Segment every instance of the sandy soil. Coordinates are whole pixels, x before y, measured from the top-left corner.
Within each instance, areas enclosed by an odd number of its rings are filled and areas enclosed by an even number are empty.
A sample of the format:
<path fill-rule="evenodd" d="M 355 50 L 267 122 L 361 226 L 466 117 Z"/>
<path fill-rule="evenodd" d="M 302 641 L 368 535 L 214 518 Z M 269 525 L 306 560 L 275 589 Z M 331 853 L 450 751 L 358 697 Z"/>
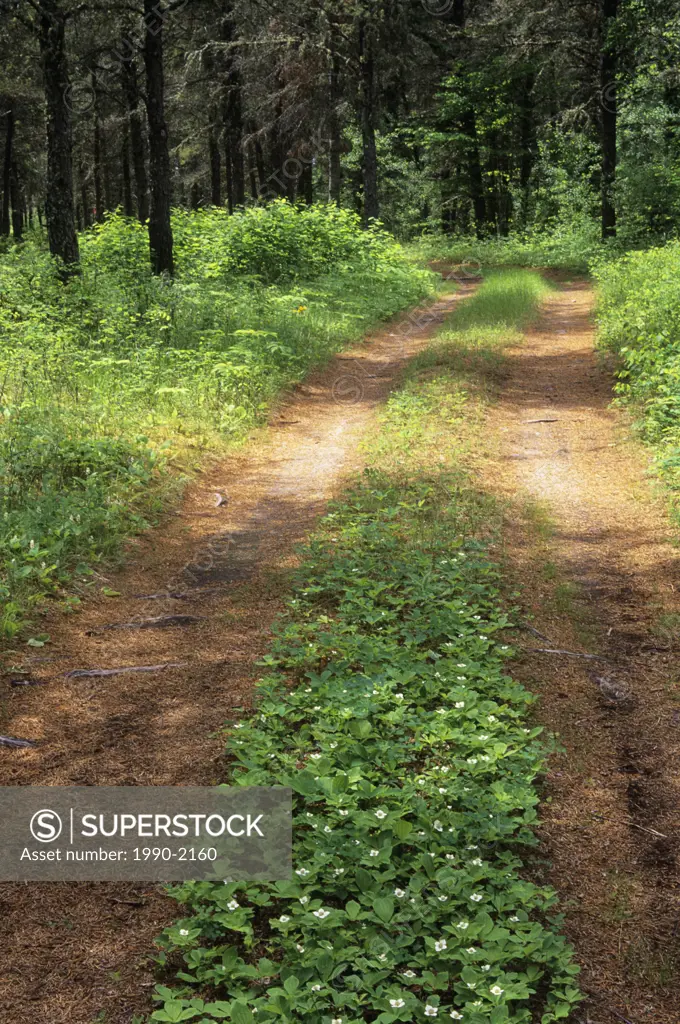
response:
<path fill-rule="evenodd" d="M 0 785 L 201 785 L 221 781 L 222 741 L 215 731 L 249 704 L 255 662 L 267 649 L 272 621 L 280 609 L 295 549 L 357 461 L 357 447 L 409 358 L 422 348 L 467 288 L 400 318 L 308 379 L 273 412 L 270 428 L 228 460 L 212 468 L 190 490 L 179 514 L 131 544 L 125 569 L 101 582 L 122 596 L 90 599 L 81 613 L 69 619 L 53 613 L 42 626 L 52 642 L 38 654 L 21 658 L 38 687 L 11 687 L 12 672 L 3 677 L 1 734 L 37 741 L 37 746 L 23 750 L 0 748 Z M 0 884 L 0 923 L 3 951 L 0 978 L 1 1019 L 8 1024 L 129 1024 L 135 1012 L 146 1011 L 145 989 L 153 984 L 150 960 L 154 938 L 176 915 L 176 905 L 152 885 L 46 884 Z M 180 667 L 97 678 L 69 677 L 68 673 L 92 669 L 170 664 Z M 164 628 L 106 628 L 171 615 L 193 616 L 195 622 Z"/>

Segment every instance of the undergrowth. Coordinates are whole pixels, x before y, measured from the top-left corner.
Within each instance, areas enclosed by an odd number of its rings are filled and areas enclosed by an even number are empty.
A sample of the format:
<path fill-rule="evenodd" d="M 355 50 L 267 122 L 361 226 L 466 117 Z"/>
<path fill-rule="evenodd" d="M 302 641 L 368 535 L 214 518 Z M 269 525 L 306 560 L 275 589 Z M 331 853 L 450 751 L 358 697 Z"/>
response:
<path fill-rule="evenodd" d="M 175 216 L 178 274 L 174 282 L 154 277 L 149 271 L 146 232 L 138 223 L 114 216 L 81 237 L 82 274 L 64 287 L 41 240 L 35 238 L 0 257 L 0 591 L 0 635 L 17 633 L 32 603 L 61 590 L 74 573 L 87 573 L 96 562 L 117 552 L 124 537 L 146 526 L 204 455 L 240 438 L 261 418 L 277 392 L 385 318 L 433 291 L 433 274 L 415 268 L 390 236 L 379 230 L 361 231 L 357 216 L 329 207 L 296 209 L 283 202 L 231 216 L 220 210 Z"/>
<path fill-rule="evenodd" d="M 423 260 L 441 261 L 485 267 L 498 267 L 519 266 L 541 268 L 552 268 L 581 273 L 586 273 L 594 262 L 611 259 L 620 251 L 615 244 L 603 246 L 595 224 L 583 226 L 577 231 L 567 227 L 558 227 L 554 230 L 525 235 L 515 233 L 505 237 L 492 237 L 479 240 L 472 236 L 449 236 L 445 235 L 423 236 L 408 247 Z"/>
<path fill-rule="evenodd" d="M 597 271 L 599 343 L 602 349 L 613 353 L 617 360 L 617 395 L 620 402 L 629 406 L 635 418 L 636 427 L 644 440 L 652 446 L 659 476 L 673 493 L 676 513 L 680 507 L 678 500 L 680 489 L 680 243 L 672 242 L 662 247 L 630 254 L 615 262 L 602 267 Z"/>
<path fill-rule="evenodd" d="M 522 859 L 534 842 L 537 796 L 533 783 L 544 762 L 539 729 L 525 725 L 532 696 L 504 671 L 513 650 L 502 640 L 510 618 L 500 602 L 498 570 L 486 553 L 498 525 L 494 503 L 473 487 L 470 471 L 484 428 L 482 368 L 469 357 L 483 348 L 484 293 L 459 310 L 430 351 L 412 363 L 405 387 L 390 400 L 382 417 L 380 437 L 367 445 L 373 466 L 330 512 L 306 551 L 293 596 L 266 659 L 257 714 L 229 729 L 230 785 L 289 785 L 294 793 L 294 878 L 286 883 L 194 882 L 173 889 L 184 914 L 163 936 L 160 962 L 174 987 L 159 984 L 153 1021 L 304 1022 L 308 1024 L 415 1021 L 439 1016 L 472 1024 L 546 1024 L 567 1017 L 580 997 L 573 980 L 578 971 L 557 925 L 554 894 L 525 880 Z M 487 314 L 495 324 L 501 276 L 489 287 Z M 527 311 L 526 304 L 504 328 L 511 339 Z"/>

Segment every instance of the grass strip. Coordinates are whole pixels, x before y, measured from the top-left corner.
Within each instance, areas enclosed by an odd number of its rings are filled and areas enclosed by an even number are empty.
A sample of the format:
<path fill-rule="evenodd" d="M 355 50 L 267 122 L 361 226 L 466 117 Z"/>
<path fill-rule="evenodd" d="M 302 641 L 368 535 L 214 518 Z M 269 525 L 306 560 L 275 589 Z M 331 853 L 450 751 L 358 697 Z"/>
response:
<path fill-rule="evenodd" d="M 273 883 L 189 883 L 173 889 L 185 915 L 162 936 L 161 967 L 177 972 L 173 988 L 159 984 L 153 1021 L 292 1021 L 310 1024 L 411 1021 L 440 1016 L 473 1024 L 546 1024 L 567 1017 L 579 997 L 571 951 L 559 932 L 554 893 L 527 880 L 523 871 L 525 851 L 533 845 L 538 797 L 534 783 L 543 766 L 546 748 L 526 719 L 533 697 L 504 670 L 513 649 L 502 641 L 510 620 L 499 595 L 500 576 L 483 539 L 495 526 L 493 501 L 476 491 L 469 471 L 477 441 L 484 433 L 479 380 L 456 342 L 468 335 L 471 313 L 461 308 L 430 352 L 411 366 L 410 378 L 384 409 L 380 438 L 370 445 L 375 464 L 326 517 L 297 574 L 297 586 L 265 665 L 256 715 L 229 730 L 230 785 L 290 785 L 295 792 L 294 881 Z M 505 329 L 510 338 L 527 311 L 524 305 Z M 483 289 L 473 319 L 481 330 Z M 497 297 L 500 277 L 489 290 Z"/>

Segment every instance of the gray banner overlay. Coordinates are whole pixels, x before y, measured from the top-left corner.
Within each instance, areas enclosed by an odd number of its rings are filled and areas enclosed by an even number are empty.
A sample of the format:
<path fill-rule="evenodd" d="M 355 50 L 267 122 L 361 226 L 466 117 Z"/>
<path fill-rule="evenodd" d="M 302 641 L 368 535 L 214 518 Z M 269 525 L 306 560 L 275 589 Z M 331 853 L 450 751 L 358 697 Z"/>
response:
<path fill-rule="evenodd" d="M 44 787 L 0 787 L 0 881 L 175 881 L 198 880 L 286 880 L 292 876 L 292 790 L 279 787 Z"/>

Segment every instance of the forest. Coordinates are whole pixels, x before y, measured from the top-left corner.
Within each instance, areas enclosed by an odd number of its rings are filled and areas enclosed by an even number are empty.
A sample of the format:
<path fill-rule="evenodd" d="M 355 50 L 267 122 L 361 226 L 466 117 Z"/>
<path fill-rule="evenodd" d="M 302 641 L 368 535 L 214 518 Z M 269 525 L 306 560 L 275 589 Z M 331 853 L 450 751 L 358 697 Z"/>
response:
<path fill-rule="evenodd" d="M 0 805 L 20 814 L 70 789 L 261 791 L 290 795 L 292 870 L 175 873 L 163 848 L 136 850 L 137 874 L 116 874 L 104 863 L 79 876 L 37 852 L 22 874 L 7 866 L 13 830 L 0 813 L 0 914 L 4 939 L 0 1003 L 6 1024 L 393 1024 L 441 1018 L 471 1024 L 677 1024 L 680 663 L 680 4 L 650 0 L 0 0 Z"/>

